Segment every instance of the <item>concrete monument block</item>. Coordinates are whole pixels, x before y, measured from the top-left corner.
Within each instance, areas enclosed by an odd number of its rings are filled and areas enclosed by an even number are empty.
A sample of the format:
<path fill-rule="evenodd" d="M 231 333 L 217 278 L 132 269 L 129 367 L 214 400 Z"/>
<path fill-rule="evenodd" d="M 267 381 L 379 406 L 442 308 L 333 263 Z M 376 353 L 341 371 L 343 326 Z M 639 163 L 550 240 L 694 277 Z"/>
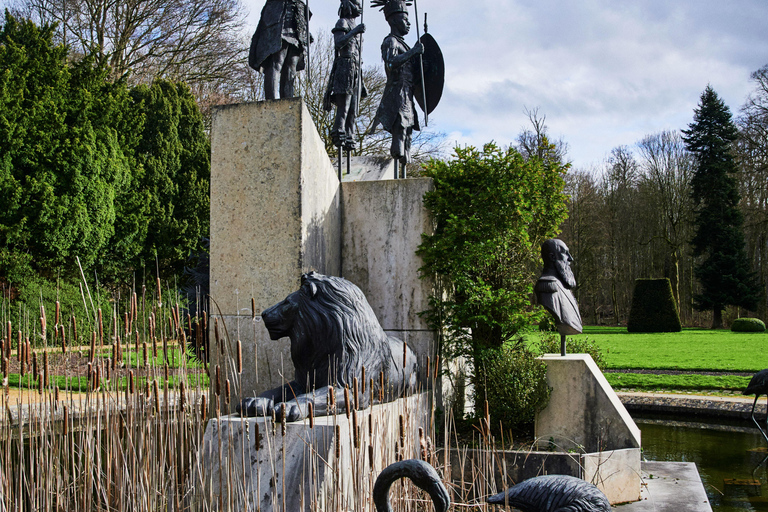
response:
<path fill-rule="evenodd" d="M 284 434 L 281 424 L 274 425 L 268 418 L 242 418 L 232 415 L 209 420 L 203 442 L 203 467 L 207 471 L 205 495 L 213 510 L 236 510 L 270 512 L 281 510 L 296 511 L 311 511 L 363 510 L 376 477 L 382 469 L 399 458 L 420 458 L 418 431 L 421 426 L 426 432 L 429 411 L 427 394 L 420 394 L 355 412 L 348 417 L 344 414 L 314 418 L 313 428 L 307 420 L 286 424 Z M 401 417 L 404 429 L 401 438 Z"/>
<path fill-rule="evenodd" d="M 569 354 L 565 356 L 546 354 L 542 359 L 547 366 L 547 381 L 552 390 L 549 405 L 536 416 L 535 432 L 537 438 L 546 443 L 551 438 L 560 450 L 566 451 L 573 449 L 580 451 L 593 452 L 641 447 L 641 432 L 589 354 Z"/>
<path fill-rule="evenodd" d="M 429 280 L 420 279 L 421 259 L 415 254 L 423 233 L 433 233 L 433 222 L 423 204 L 423 195 L 434 187 L 431 179 L 419 179 L 353 182 L 344 183 L 342 189 L 343 228 L 342 235 L 342 276 L 360 286 L 385 331 L 407 342 L 416 352 L 422 364 L 425 356 L 434 354 L 434 334 L 419 313 L 428 309 L 428 301 L 433 285 Z"/>
<path fill-rule="evenodd" d="M 282 384 L 277 367 L 283 367 L 288 381 L 294 376 L 287 345 L 271 342 L 263 325 L 252 317 L 250 299 L 254 297 L 257 310 L 266 309 L 298 288 L 301 273 L 313 270 L 332 275 L 340 274 L 340 197 L 338 180 L 308 111 L 300 98 L 293 99 L 223 106 L 214 111 L 211 146 L 211 223 L 210 292 L 213 299 L 212 314 L 221 318 L 221 334 L 226 326 L 229 342 L 225 347 L 226 358 L 212 346 L 212 369 L 219 363 L 224 374 L 233 384 L 238 380 L 232 373 L 235 341 L 240 338 L 248 371 L 243 371 L 241 387 L 234 391 L 247 395 Z M 254 369 L 257 357 L 260 371 L 258 383 Z"/>
<path fill-rule="evenodd" d="M 535 433 L 540 445 L 553 444 L 559 452 L 575 451 L 583 454 L 583 474 L 579 476 L 593 483 L 605 493 L 611 503 L 618 503 L 638 500 L 640 494 L 641 432 L 589 354 L 569 354 L 565 356 L 546 354 L 542 359 L 547 366 L 547 379 L 552 392 L 549 404 L 536 416 Z"/>

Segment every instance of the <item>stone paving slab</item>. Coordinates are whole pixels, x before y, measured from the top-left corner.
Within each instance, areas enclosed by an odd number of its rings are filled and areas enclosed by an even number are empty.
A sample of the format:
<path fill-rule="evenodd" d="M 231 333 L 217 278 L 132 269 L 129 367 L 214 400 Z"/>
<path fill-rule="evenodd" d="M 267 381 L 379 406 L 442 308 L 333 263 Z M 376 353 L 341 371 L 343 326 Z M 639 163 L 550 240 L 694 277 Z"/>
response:
<path fill-rule="evenodd" d="M 712 512 L 711 507 L 695 463 L 679 462 L 663 462 L 650 461 L 641 463 L 641 470 L 643 482 L 641 489 L 641 500 L 637 502 L 621 505 L 614 507 L 616 512 Z"/>

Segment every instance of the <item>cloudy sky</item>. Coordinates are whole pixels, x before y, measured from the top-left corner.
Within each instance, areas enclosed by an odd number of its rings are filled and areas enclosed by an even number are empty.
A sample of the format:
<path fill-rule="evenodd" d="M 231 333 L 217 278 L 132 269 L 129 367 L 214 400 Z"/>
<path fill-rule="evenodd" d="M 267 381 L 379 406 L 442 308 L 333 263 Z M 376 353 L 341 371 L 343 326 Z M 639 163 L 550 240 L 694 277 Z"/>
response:
<path fill-rule="evenodd" d="M 646 134 L 687 127 L 703 89 L 710 83 L 735 114 L 753 88 L 749 74 L 768 63 L 768 0 L 759 0 L 474 0 L 418 0 L 420 22 L 427 11 L 430 32 L 441 46 L 446 64 L 446 83 L 442 101 L 430 118 L 430 126 L 447 134 L 451 143 L 480 145 L 491 140 L 503 145 L 510 143 L 527 124 L 525 110 L 537 108 L 545 117 L 551 134 L 569 143 L 569 156 L 576 167 L 586 168 L 601 162 L 614 146 L 632 145 Z M 364 63 L 380 62 L 379 46 L 389 29 L 381 12 L 368 7 L 370 0 L 366 0 Z M 320 28 L 331 29 L 337 19 L 337 0 L 310 0 L 313 34 Z M 254 31 L 265 0 L 242 0 L 249 13 L 247 30 Z M 415 25 L 406 40 L 411 44 L 416 40 Z"/>

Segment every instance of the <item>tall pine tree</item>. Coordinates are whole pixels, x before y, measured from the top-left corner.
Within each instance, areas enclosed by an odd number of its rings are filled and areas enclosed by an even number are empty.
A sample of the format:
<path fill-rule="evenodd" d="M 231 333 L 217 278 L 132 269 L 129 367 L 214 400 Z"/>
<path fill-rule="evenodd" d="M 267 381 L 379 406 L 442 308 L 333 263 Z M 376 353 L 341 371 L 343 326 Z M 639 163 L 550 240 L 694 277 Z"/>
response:
<path fill-rule="evenodd" d="M 691 184 L 695 210 L 695 223 L 696 233 L 693 241 L 694 255 L 701 258 L 694 272 L 702 287 L 702 293 L 695 296 L 695 306 L 699 311 L 711 310 L 713 314 L 713 328 L 722 327 L 722 310 L 728 305 L 739 306 L 749 310 L 755 310 L 759 300 L 760 288 L 749 266 L 742 228 L 743 220 L 738 205 L 740 199 L 734 174 L 738 171 L 732 152 L 732 143 L 737 139 L 737 132 L 729 109 L 709 85 L 701 96 L 699 107 L 694 110 L 694 122 L 690 124 L 688 130 L 683 130 L 686 147 L 696 158 L 696 168 Z"/>

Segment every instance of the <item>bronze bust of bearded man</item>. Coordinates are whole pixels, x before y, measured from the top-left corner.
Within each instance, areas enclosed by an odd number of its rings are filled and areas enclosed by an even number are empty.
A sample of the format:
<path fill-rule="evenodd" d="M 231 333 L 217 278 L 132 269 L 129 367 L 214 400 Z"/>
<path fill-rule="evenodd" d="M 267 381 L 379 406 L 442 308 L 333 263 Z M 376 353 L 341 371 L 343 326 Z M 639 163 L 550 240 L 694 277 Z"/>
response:
<path fill-rule="evenodd" d="M 542 244 L 541 253 L 544 264 L 542 274 L 535 286 L 537 300 L 554 318 L 557 329 L 561 336 L 561 355 L 565 355 L 565 336 L 582 333 L 582 323 L 577 302 L 571 290 L 577 286 L 570 265 L 573 259 L 566 244 L 558 239 L 549 239 Z"/>

